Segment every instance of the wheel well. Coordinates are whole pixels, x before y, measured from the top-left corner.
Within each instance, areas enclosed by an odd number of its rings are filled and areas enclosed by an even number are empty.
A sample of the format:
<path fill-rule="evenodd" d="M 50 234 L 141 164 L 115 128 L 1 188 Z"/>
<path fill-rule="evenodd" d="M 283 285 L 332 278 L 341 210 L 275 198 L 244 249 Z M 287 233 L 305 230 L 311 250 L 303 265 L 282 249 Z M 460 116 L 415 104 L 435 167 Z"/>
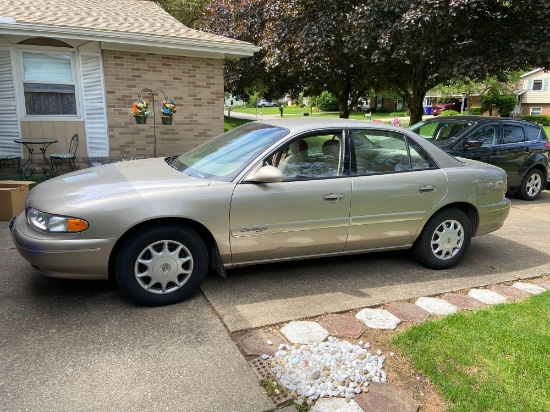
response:
<path fill-rule="evenodd" d="M 536 169 L 537 169 L 542 173 L 543 177 L 543 181 L 545 182 L 548 180 L 547 171 L 542 165 L 534 165 L 532 169 L 528 169 L 530 170 L 525 174 L 527 175 L 531 170 Z"/>
<path fill-rule="evenodd" d="M 211 263 L 212 249 L 217 245 L 210 231 L 206 227 L 199 223 L 190 219 L 180 218 L 161 218 L 142 222 L 131 228 L 120 237 L 115 244 L 109 258 L 109 264 L 108 271 L 109 279 L 114 279 L 114 267 L 117 254 L 125 241 L 135 233 L 147 227 L 155 227 L 166 224 L 177 225 L 182 225 L 195 231 L 202 239 L 206 245 L 209 256 L 209 260 Z"/>
<path fill-rule="evenodd" d="M 464 202 L 456 202 L 458 203 L 453 203 L 443 206 L 438 212 L 443 210 L 452 209 L 458 209 L 464 212 L 468 217 L 471 223 L 472 238 L 477 231 L 479 223 L 479 215 L 477 209 L 472 205 L 468 203 Z"/>

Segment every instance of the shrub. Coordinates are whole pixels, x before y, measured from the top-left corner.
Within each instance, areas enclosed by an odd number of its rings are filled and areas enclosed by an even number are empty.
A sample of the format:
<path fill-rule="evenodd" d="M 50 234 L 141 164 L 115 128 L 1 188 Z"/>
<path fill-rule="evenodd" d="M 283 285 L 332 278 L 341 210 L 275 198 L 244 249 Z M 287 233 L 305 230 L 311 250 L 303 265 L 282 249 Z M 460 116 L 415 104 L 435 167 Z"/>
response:
<path fill-rule="evenodd" d="M 544 126 L 550 126 L 550 116 L 546 115 L 528 115 L 524 116 L 520 116 L 519 119 L 537 123 Z"/>
<path fill-rule="evenodd" d="M 460 114 L 459 112 L 452 110 L 446 110 L 442 112 L 441 112 L 440 116 L 455 116 Z"/>
<path fill-rule="evenodd" d="M 339 109 L 339 105 L 338 101 L 331 93 L 327 91 L 323 91 L 319 97 L 317 102 L 318 106 L 321 111 L 338 111 Z"/>
<path fill-rule="evenodd" d="M 470 108 L 470 114 L 473 115 L 482 115 L 482 111 L 481 106 L 473 106 L 471 107 Z M 467 111 L 464 111 L 463 114 L 467 114 Z"/>
<path fill-rule="evenodd" d="M 406 112 L 392 112 L 388 115 L 391 117 L 395 117 L 395 116 L 399 117 L 403 117 L 407 116 Z"/>

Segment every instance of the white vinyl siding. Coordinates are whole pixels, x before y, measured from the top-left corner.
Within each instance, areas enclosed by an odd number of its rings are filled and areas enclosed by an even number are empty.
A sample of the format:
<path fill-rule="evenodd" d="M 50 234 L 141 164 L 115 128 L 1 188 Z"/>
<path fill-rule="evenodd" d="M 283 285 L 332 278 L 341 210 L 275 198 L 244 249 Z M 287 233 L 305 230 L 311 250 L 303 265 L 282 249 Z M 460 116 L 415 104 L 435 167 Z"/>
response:
<path fill-rule="evenodd" d="M 12 69 L 11 54 L 9 49 L 0 48 L 0 154 L 5 155 L 21 155 L 21 150 L 20 145 L 14 142 L 14 139 L 20 138 L 19 123 L 17 113 L 17 108 Z"/>
<path fill-rule="evenodd" d="M 522 96 L 522 104 L 550 104 L 550 91 L 548 85 L 550 77 L 550 73 L 546 73 L 542 74 L 538 72 L 533 74 L 533 78 L 529 78 L 525 79 L 525 88 L 526 92 Z"/>
<path fill-rule="evenodd" d="M 84 114 L 88 157 L 101 157 L 109 155 L 109 146 L 107 116 L 105 97 L 105 92 L 101 54 L 95 54 L 81 53 L 80 55 Z"/>

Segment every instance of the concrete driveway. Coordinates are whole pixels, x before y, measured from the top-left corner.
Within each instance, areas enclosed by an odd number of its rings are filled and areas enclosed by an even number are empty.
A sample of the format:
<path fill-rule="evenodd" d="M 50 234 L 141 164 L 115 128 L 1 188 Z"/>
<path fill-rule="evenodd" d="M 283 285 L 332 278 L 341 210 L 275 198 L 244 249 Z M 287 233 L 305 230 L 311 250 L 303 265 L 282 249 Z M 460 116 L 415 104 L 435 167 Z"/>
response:
<path fill-rule="evenodd" d="M 545 241 L 550 230 L 550 192 L 545 191 L 536 202 L 525 202 L 512 197 L 512 211 L 505 227 L 493 234 L 474 238 L 464 261 L 451 271 L 433 271 L 421 267 L 405 252 L 380 253 L 256 266 L 230 271 L 227 279 L 213 275 L 208 277 L 195 298 L 177 305 L 159 308 L 140 308 L 126 302 L 113 284 L 106 282 L 71 281 L 47 278 L 38 274 L 18 255 L 11 242 L 6 222 L 0 222 L 0 401 L 3 410 L 56 411 L 147 411 L 156 410 L 187 411 L 262 412 L 274 408 L 230 336 L 231 332 L 317 315 L 379 304 L 384 302 L 435 294 L 509 280 L 539 276 L 550 272 L 550 258 Z"/>

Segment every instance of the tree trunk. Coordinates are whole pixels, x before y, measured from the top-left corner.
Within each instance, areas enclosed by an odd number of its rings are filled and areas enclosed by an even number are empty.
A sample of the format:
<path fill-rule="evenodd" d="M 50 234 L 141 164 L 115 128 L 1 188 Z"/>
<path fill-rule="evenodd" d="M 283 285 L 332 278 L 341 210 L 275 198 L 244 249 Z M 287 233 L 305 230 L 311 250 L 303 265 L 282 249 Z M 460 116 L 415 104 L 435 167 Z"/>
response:
<path fill-rule="evenodd" d="M 413 101 L 409 108 L 410 110 L 410 126 L 411 126 L 421 121 L 423 117 L 424 113 L 423 100 L 423 96 L 419 101 L 413 97 Z"/>
<path fill-rule="evenodd" d="M 339 103 L 339 117 L 342 118 L 348 119 L 350 114 L 349 106 L 348 104 L 348 100 L 346 97 L 345 101 L 340 100 Z"/>

